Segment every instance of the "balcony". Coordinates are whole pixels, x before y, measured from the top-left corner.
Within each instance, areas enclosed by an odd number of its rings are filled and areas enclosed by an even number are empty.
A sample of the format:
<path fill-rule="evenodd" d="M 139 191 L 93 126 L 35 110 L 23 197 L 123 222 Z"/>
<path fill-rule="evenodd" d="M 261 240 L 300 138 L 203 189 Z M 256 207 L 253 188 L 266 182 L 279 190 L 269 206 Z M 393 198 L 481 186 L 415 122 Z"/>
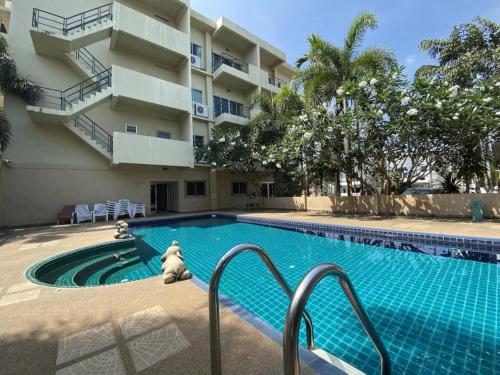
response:
<path fill-rule="evenodd" d="M 237 107 L 231 106 L 222 105 L 215 108 L 215 126 L 245 126 L 249 124 L 250 118 L 249 112 L 250 114 L 249 108 L 242 106 Z"/>
<path fill-rule="evenodd" d="M 183 13 L 188 7 L 188 0 L 136 0 L 137 2 L 160 11 L 173 19 L 177 20 L 182 17 Z"/>
<path fill-rule="evenodd" d="M 34 46 L 37 53 L 56 57 L 60 57 L 64 54 L 111 37 L 110 49 L 123 48 L 132 50 L 144 55 L 153 57 L 173 66 L 177 66 L 188 58 L 190 52 L 188 35 L 166 24 L 117 2 L 115 2 L 69 16 L 62 16 L 37 8 L 33 9 L 31 34 Z"/>
<path fill-rule="evenodd" d="M 227 54 L 218 55 L 214 53 L 213 64 L 213 82 L 230 88 L 247 90 L 259 86 L 260 79 L 259 74 L 259 69 L 255 66 L 244 62 Z"/>
<path fill-rule="evenodd" d="M 113 132 L 113 164 L 132 164 L 183 167 L 193 167 L 194 163 L 193 148 L 190 142 L 152 137 L 118 132 Z"/>
<path fill-rule="evenodd" d="M 289 84 L 287 82 L 264 70 L 261 70 L 261 85 L 263 89 L 270 91 L 273 93 L 278 93 L 282 86 Z"/>
<path fill-rule="evenodd" d="M 112 71 L 113 105 L 127 105 L 131 104 L 149 109 L 155 109 L 162 113 L 171 114 L 175 116 L 190 113 L 192 108 L 191 93 L 187 87 L 183 86 L 148 75 L 127 69 L 113 64 Z"/>
<path fill-rule="evenodd" d="M 170 64 L 176 66 L 189 57 L 190 53 L 190 41 L 188 35 L 162 22 L 156 20 L 119 3 L 115 2 L 113 5 L 114 13 L 114 22 L 113 33 L 111 39 L 111 44 L 112 48 L 125 48 L 135 50 L 143 54 L 147 54 L 153 56 Z"/>

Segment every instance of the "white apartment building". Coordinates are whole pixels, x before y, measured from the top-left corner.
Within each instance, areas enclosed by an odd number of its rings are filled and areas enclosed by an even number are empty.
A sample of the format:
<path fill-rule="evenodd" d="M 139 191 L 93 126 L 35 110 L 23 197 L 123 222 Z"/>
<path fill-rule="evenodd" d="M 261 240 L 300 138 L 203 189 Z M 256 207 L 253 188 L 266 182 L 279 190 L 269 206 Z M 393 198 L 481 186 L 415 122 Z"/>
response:
<path fill-rule="evenodd" d="M 172 211 L 185 212 L 246 206 L 251 187 L 246 185 L 245 177 L 226 171 L 216 171 L 194 157 L 194 146 L 206 143 L 212 129 L 218 126 L 247 126 L 255 111 L 249 111 L 251 97 L 257 93 L 276 94 L 283 83 L 289 82 L 294 72 L 283 52 L 225 18 L 213 21 L 191 9 L 188 0 L 81 0 L 14 0 L 9 8 L 1 7 L 10 14 L 6 32 L 11 52 L 21 74 L 43 88 L 43 98 L 27 104 L 16 96 L 5 96 L 5 111 L 13 127 L 12 141 L 2 157 L 4 161 L 0 170 L 0 227 L 55 222 L 56 213 L 65 205 L 81 203 L 93 204 L 123 198 L 146 204 L 148 214 Z M 269 190 L 270 175 L 263 175 L 263 180 Z"/>

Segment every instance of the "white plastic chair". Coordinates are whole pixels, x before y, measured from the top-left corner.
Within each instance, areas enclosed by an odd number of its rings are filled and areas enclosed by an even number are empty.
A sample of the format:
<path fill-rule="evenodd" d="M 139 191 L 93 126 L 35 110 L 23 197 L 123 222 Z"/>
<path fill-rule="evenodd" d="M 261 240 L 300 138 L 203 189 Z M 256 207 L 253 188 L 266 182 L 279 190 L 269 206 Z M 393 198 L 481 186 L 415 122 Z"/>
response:
<path fill-rule="evenodd" d="M 131 209 L 130 201 L 127 199 L 120 199 L 118 202 L 118 215 L 116 215 L 115 219 L 119 216 L 126 215 L 130 215 L 128 216 L 133 217 L 132 215 L 133 213 Z"/>
<path fill-rule="evenodd" d="M 131 207 L 130 212 L 134 215 L 130 217 L 134 217 L 138 214 L 140 214 L 144 217 L 146 217 L 146 215 L 145 204 L 141 203 L 131 203 Z"/>
<path fill-rule="evenodd" d="M 77 224 L 82 222 L 85 221 L 92 221 L 93 219 L 93 212 L 89 210 L 88 205 L 86 204 L 77 204 L 75 208 L 76 220 Z"/>
<path fill-rule="evenodd" d="M 104 217 L 105 219 L 107 223 L 108 221 L 108 214 L 107 205 L 103 203 L 98 203 L 94 205 L 93 216 L 93 221 L 95 224 L 97 216 L 98 217 Z"/>
<path fill-rule="evenodd" d="M 106 203 L 106 207 L 108 212 L 108 217 L 109 215 L 114 219 L 112 220 L 116 220 L 118 216 L 119 212 L 118 206 L 118 202 L 111 201 L 107 201 Z"/>

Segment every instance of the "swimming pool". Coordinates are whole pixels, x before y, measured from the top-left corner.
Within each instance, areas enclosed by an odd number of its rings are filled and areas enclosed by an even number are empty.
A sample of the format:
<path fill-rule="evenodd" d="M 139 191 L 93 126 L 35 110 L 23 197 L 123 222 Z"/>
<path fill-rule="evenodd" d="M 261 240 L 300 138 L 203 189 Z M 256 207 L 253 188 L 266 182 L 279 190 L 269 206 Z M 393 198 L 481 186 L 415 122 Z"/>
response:
<path fill-rule="evenodd" d="M 130 229 L 136 237 L 137 246 L 145 255 L 145 263 L 149 269 L 160 269 L 160 255 L 174 239 L 179 241 L 188 267 L 196 277 L 207 283 L 217 262 L 231 247 L 244 242 L 256 243 L 267 251 L 292 288 L 296 286 L 304 274 L 320 262 L 335 262 L 346 270 L 366 310 L 390 353 L 394 374 L 487 374 L 500 373 L 500 327 L 499 323 L 500 267 L 491 254 L 483 261 L 456 259 L 449 256 L 432 256 L 409 249 L 405 251 L 332 238 L 336 234 L 311 234 L 236 221 L 219 217 L 186 220 L 145 227 L 134 227 Z M 336 281 L 326 278 L 313 293 L 307 307 L 314 323 L 317 346 L 329 352 L 369 374 L 378 373 L 378 357 Z M 221 281 L 221 291 L 241 306 L 281 331 L 289 301 L 255 253 L 238 256 L 228 267 Z"/>

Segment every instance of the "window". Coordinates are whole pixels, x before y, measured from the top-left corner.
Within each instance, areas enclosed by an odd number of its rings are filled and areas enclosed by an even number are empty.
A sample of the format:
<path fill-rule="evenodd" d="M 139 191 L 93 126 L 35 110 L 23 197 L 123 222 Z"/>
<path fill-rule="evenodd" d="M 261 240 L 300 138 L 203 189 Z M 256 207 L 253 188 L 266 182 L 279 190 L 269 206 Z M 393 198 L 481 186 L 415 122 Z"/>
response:
<path fill-rule="evenodd" d="M 247 183 L 245 182 L 232 182 L 232 195 L 246 195 L 247 193 Z"/>
<path fill-rule="evenodd" d="M 205 196 L 205 181 L 186 181 L 185 184 L 185 196 L 188 197 Z"/>
<path fill-rule="evenodd" d="M 202 56 L 202 47 L 194 43 L 191 43 L 191 55 L 193 55 L 201 58 Z"/>
<path fill-rule="evenodd" d="M 193 138 L 193 143 L 195 148 L 200 148 L 204 146 L 204 136 L 194 135 Z"/>
<path fill-rule="evenodd" d="M 261 184 L 261 192 L 262 196 L 266 198 L 273 197 L 275 196 L 275 186 L 274 182 L 264 182 L 262 183 Z"/>
<path fill-rule="evenodd" d="M 245 113 L 243 104 L 237 102 L 231 101 L 227 99 L 214 96 L 214 109 L 215 117 L 219 116 L 223 113 L 229 113 L 238 116 L 243 117 L 247 117 Z"/>
<path fill-rule="evenodd" d="M 198 103 L 203 104 L 203 92 L 200 90 L 196 89 L 192 89 L 192 101 Z"/>
<path fill-rule="evenodd" d="M 171 134 L 170 132 L 162 131 L 159 130 L 155 133 L 157 133 L 157 138 L 167 139 L 171 139 Z"/>
<path fill-rule="evenodd" d="M 125 132 L 129 134 L 136 134 L 138 133 L 138 129 L 137 125 L 133 124 L 125 124 Z"/>
<path fill-rule="evenodd" d="M 194 148 L 195 150 L 199 149 L 203 147 L 205 143 L 204 138 L 204 136 L 194 135 L 193 138 L 193 142 Z M 195 162 L 201 164 L 207 164 L 206 160 L 201 157 L 195 152 Z"/>

